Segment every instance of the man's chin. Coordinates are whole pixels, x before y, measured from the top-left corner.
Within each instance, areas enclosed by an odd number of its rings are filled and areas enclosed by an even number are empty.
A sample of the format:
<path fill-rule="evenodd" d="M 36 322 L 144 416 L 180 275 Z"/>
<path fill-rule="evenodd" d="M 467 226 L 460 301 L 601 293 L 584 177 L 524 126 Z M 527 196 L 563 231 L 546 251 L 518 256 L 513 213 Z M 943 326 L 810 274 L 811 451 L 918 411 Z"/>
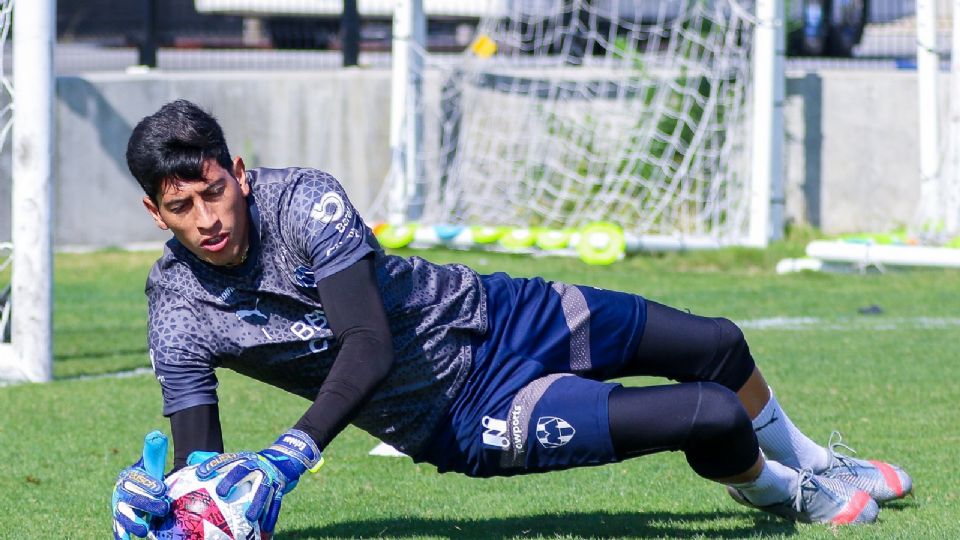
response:
<path fill-rule="evenodd" d="M 199 259 L 206 263 L 215 266 L 225 267 L 237 265 L 235 261 L 239 258 L 232 250 L 226 249 L 217 252 L 213 252 L 200 248 L 192 250 Z"/>

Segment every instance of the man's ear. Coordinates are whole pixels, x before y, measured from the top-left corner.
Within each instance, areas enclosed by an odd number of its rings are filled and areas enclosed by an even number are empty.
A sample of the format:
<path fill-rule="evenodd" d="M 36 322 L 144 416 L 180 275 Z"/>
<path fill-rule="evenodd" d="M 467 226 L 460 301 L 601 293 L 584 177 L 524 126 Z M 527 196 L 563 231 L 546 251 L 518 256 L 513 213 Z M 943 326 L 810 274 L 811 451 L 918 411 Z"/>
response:
<path fill-rule="evenodd" d="M 144 196 L 142 200 L 143 205 L 154 220 L 159 229 L 168 230 L 168 226 L 164 221 L 160 214 L 159 209 L 154 202 L 149 196 Z"/>
<path fill-rule="evenodd" d="M 233 158 L 233 176 L 237 179 L 243 195 L 245 197 L 250 194 L 250 187 L 247 181 L 245 166 L 243 160 L 239 155 Z"/>

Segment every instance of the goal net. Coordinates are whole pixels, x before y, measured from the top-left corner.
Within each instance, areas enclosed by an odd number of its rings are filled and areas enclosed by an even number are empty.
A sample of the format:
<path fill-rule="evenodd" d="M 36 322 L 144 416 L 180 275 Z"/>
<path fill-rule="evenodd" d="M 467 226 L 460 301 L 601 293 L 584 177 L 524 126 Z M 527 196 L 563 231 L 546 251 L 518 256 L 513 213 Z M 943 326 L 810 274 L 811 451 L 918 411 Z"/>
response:
<path fill-rule="evenodd" d="M 10 343 L 10 329 L 12 305 L 10 301 L 11 296 L 10 269 L 12 262 L 12 244 L 8 243 L 0 243 L 0 344 Z"/>
<path fill-rule="evenodd" d="M 13 122 L 13 96 L 8 63 L 8 41 L 12 20 L 13 0 L 0 0 L 0 157 L 8 158 L 10 152 L 4 152 Z M 0 345 L 10 343 L 11 305 L 11 285 L 13 246 L 8 237 L 0 236 Z M 0 198 L 8 205 L 11 200 L 12 183 L 9 175 L 11 163 L 3 163 L 0 167 L 0 171 L 7 173 L 6 178 L 0 177 L 0 193 L 7 195 Z M 12 208 L 7 208 L 4 214 L 9 215 Z"/>
<path fill-rule="evenodd" d="M 421 239 L 424 225 L 439 225 L 441 241 L 467 227 L 494 227 L 565 232 L 603 222 L 622 229 L 628 244 L 647 245 L 710 246 L 746 243 L 751 223 L 751 149 L 752 49 L 757 22 L 751 0 L 520 0 L 499 2 L 479 24 L 475 43 L 455 58 L 429 57 L 416 95 L 406 97 L 399 155 L 395 147 L 390 194 L 381 196 L 378 216 L 394 224 L 419 222 Z"/>

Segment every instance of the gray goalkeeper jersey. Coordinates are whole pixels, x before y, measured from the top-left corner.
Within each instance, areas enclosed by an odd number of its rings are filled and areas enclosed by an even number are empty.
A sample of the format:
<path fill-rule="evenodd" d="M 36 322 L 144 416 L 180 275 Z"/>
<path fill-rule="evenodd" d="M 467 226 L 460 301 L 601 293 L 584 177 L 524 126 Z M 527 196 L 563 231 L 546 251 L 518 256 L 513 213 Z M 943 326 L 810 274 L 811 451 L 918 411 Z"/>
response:
<path fill-rule="evenodd" d="M 374 253 L 378 283 L 392 332 L 395 360 L 390 374 L 351 422 L 408 454 L 417 454 L 468 376 L 471 364 L 471 338 L 486 331 L 485 295 L 477 273 L 462 265 L 436 265 L 416 257 L 407 259 L 385 254 L 369 229 L 357 214 L 338 181 L 326 173 L 310 169 L 257 169 L 247 172 L 251 188 L 248 204 L 251 223 L 251 243 L 246 262 L 233 269 L 211 266 L 199 260 L 175 239 L 171 239 L 147 279 L 149 355 L 162 389 L 165 416 L 192 406 L 217 403 L 215 368 L 224 367 L 313 400 L 339 352 L 315 288 L 316 282 Z"/>

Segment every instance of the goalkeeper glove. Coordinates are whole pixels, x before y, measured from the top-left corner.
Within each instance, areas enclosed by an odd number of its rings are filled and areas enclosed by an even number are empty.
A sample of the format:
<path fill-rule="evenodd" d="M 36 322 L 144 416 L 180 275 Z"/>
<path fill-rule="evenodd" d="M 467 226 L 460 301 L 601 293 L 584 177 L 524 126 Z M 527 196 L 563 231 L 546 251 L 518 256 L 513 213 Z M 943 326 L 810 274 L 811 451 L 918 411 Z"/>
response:
<path fill-rule="evenodd" d="M 129 540 L 131 534 L 144 539 L 147 535 L 150 518 L 167 516 L 170 508 L 170 501 L 166 494 L 168 488 L 163 481 L 163 471 L 167 447 L 167 437 L 160 432 L 154 431 L 147 435 L 144 442 L 143 454 L 139 460 L 119 474 L 114 488 L 112 502 L 114 540 Z"/>
<path fill-rule="evenodd" d="M 273 533 L 280 509 L 283 496 L 291 491 L 305 472 L 317 472 L 323 463 L 322 453 L 312 439 L 302 431 L 290 429 L 271 446 L 259 452 L 243 452 L 212 455 L 196 452 L 189 457 L 188 463 L 199 463 L 196 472 L 201 481 L 218 475 L 229 466 L 235 464 L 218 483 L 216 490 L 220 497 L 227 498 L 234 487 L 255 475 L 259 478 L 257 487 L 250 505 L 245 514 L 249 521 L 259 521 L 262 532 L 269 536 Z"/>

